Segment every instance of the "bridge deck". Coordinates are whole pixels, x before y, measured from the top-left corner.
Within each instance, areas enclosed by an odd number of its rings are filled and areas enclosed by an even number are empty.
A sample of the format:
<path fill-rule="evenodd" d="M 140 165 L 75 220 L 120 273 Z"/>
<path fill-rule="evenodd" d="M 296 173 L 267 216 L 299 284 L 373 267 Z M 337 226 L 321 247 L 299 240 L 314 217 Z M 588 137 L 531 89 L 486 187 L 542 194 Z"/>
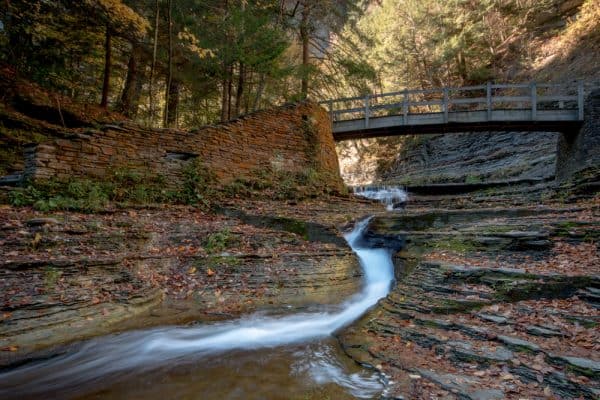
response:
<path fill-rule="evenodd" d="M 332 100 L 321 102 L 328 105 L 332 118 L 334 139 L 338 141 L 342 140 L 371 137 L 400 135 L 473 131 L 498 131 L 503 130 L 572 132 L 580 128 L 583 118 L 583 85 L 542 85 L 530 84 L 498 85 L 489 84 L 481 86 L 404 91 L 377 95 Z"/>

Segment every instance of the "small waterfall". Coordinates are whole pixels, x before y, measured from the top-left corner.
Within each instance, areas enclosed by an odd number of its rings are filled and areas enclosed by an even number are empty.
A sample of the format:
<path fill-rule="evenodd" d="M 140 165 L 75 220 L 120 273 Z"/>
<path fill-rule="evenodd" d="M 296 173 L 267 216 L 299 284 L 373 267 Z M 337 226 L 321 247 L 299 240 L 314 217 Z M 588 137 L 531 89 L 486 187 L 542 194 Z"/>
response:
<path fill-rule="evenodd" d="M 397 186 L 387 186 L 360 186 L 354 188 L 354 194 L 363 197 L 380 201 L 385 205 L 388 211 L 399 209 L 403 209 L 408 199 L 408 194 L 403 187 Z"/>
<path fill-rule="evenodd" d="M 50 392 L 62 393 L 109 376 L 152 369 L 158 364 L 192 358 L 197 358 L 234 350 L 249 350 L 282 346 L 308 342 L 329 337 L 337 330 L 349 324 L 360 316 L 388 293 L 394 276 L 390 250 L 361 248 L 359 239 L 368 222 L 367 218 L 357 223 L 353 231 L 344 236 L 356 253 L 364 272 L 365 282 L 363 290 L 339 306 L 324 306 L 323 312 L 301 313 L 278 317 L 256 314 L 233 321 L 187 327 L 165 327 L 106 336 L 85 342 L 76 350 L 50 359 L 25 365 L 14 370 L 0 374 L 0 398 L 7 399 L 43 395 Z M 329 371 L 330 379 L 335 379 L 335 369 L 322 368 Z"/>

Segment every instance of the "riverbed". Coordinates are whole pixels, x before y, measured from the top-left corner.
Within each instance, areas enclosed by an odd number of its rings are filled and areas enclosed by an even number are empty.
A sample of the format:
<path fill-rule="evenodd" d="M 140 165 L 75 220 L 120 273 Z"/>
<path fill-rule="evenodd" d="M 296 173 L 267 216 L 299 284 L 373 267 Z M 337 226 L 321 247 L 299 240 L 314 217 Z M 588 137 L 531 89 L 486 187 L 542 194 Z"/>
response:
<path fill-rule="evenodd" d="M 178 327 L 164 327 L 106 336 L 73 346 L 63 354 L 29 364 L 2 374 L 0 392 L 3 398 L 44 398 L 50 394 L 56 397 L 75 398 L 94 396 L 101 398 L 163 398 L 169 393 L 169 397 L 184 398 L 203 394 L 202 398 L 287 398 L 304 393 L 309 396 L 340 398 L 373 398 L 383 389 L 381 374 L 361 369 L 343 355 L 332 335 L 355 320 L 389 292 L 394 276 L 390 250 L 382 248 L 371 249 L 364 246 L 361 235 L 369 219 L 364 219 L 356 224 L 353 230 L 344 236 L 359 258 L 364 275 L 364 282 L 362 291 L 339 305 L 312 305 L 310 311 L 285 315 L 253 314 L 240 319 L 226 322 Z"/>

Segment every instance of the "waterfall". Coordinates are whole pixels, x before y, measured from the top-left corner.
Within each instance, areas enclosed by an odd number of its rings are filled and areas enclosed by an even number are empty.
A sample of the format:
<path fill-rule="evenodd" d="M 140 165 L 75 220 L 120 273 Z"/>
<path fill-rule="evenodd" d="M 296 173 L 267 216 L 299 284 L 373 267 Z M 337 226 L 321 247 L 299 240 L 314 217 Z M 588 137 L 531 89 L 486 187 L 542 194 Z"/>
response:
<path fill-rule="evenodd" d="M 408 199 L 408 194 L 402 187 L 396 186 L 361 186 L 354 188 L 354 194 L 361 197 L 377 200 L 385 204 L 388 211 L 391 211 L 397 209 L 403 209 Z"/>

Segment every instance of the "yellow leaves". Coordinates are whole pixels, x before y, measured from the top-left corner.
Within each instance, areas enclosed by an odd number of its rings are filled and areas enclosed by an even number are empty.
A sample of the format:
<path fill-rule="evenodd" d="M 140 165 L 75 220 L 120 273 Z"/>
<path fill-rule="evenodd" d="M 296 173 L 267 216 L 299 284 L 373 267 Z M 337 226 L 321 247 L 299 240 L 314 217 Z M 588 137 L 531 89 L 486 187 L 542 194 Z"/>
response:
<path fill-rule="evenodd" d="M 108 21 L 113 29 L 122 30 L 135 35 L 136 36 L 144 36 L 146 33 L 150 26 L 149 22 L 142 16 L 126 5 L 120 0 L 85 0 L 85 4 L 89 7 L 103 13 L 108 19 Z"/>
<path fill-rule="evenodd" d="M 183 45 L 187 47 L 188 50 L 196 55 L 201 58 L 212 58 L 216 56 L 213 51 L 209 49 L 205 49 L 200 47 L 198 38 L 186 28 L 184 30 L 178 33 L 178 37 L 181 41 Z"/>
<path fill-rule="evenodd" d="M 31 243 L 31 245 L 33 248 L 37 248 L 42 239 L 42 235 L 38 232 L 37 232 L 34 237 Z"/>

